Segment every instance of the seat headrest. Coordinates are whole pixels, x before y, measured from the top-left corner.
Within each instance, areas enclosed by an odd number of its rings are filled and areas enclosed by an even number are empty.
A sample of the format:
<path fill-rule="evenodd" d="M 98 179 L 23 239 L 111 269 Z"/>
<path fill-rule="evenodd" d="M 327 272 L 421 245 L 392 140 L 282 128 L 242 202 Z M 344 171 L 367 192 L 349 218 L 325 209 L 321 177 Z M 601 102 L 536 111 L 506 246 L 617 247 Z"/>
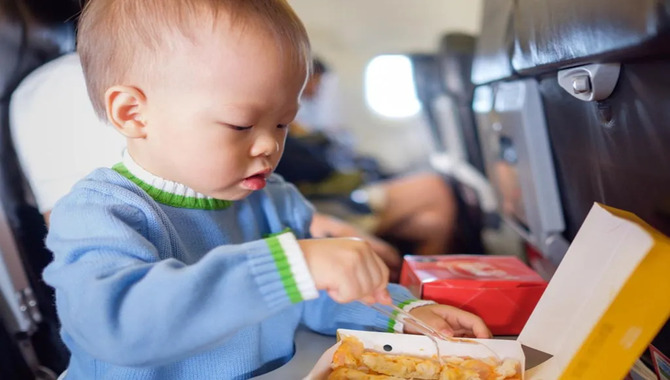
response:
<path fill-rule="evenodd" d="M 471 80 L 472 64 L 475 48 L 476 38 L 471 35 L 460 33 L 448 33 L 441 38 L 439 51 L 440 69 L 443 84 L 446 92 L 452 96 L 464 101 L 469 102 L 472 98 L 474 86 Z"/>
<path fill-rule="evenodd" d="M 476 43 L 474 61 L 473 59 L 471 79 L 474 84 L 479 85 L 511 77 L 514 75 L 511 64 L 511 55 L 513 39 L 511 23 L 514 9 L 514 0 L 485 0 L 483 5 L 482 20 L 482 29 Z"/>
<path fill-rule="evenodd" d="M 415 87 L 418 99 L 425 104 L 429 104 L 432 100 L 443 92 L 443 88 L 441 82 L 438 58 L 435 54 L 421 53 L 416 53 L 412 54 L 408 54 L 412 64 Z"/>
<path fill-rule="evenodd" d="M 16 0 L 23 3 L 22 9 L 30 15 L 34 19 L 42 23 L 59 23 L 75 21 L 81 10 L 82 4 L 85 1 L 79 0 Z"/>
<path fill-rule="evenodd" d="M 554 0 L 518 0 L 515 7 L 514 26 L 515 37 L 512 64 L 515 71 L 524 74 L 535 74 L 577 64 L 600 62 L 621 62 L 642 57 L 670 55 L 670 0 L 588 0 L 576 1 Z"/>
<path fill-rule="evenodd" d="M 10 94 L 23 77 L 40 65 L 66 52 L 74 50 L 75 40 L 74 30 L 73 19 L 79 9 L 72 4 L 79 2 L 72 0 L 65 1 L 47 0 L 15 0 L 13 1 L 0 1 L 0 94 L 3 100 L 8 101 Z"/>

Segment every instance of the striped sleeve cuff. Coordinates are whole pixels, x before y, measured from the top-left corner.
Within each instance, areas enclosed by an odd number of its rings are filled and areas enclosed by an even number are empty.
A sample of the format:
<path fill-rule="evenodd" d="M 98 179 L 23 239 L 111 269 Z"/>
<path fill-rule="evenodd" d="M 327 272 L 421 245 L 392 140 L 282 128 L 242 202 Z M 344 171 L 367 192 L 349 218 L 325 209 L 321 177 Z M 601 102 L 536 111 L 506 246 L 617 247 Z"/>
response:
<path fill-rule="evenodd" d="M 306 263 L 301 249 L 293 233 L 286 232 L 277 235 L 271 236 L 264 239 L 270 252 L 270 256 L 265 255 L 252 257 L 251 261 L 261 292 L 271 306 L 276 303 L 285 303 L 281 300 L 286 300 L 294 304 L 305 300 L 316 299 L 319 295 Z"/>
<path fill-rule="evenodd" d="M 390 332 L 400 333 L 404 333 L 404 321 L 405 317 L 403 315 L 399 315 L 397 311 L 393 310 L 392 313 L 394 318 L 389 320 L 387 331 Z M 396 305 L 402 309 L 406 312 L 410 312 L 414 308 L 431 304 L 436 304 L 436 302 L 428 300 L 408 299 Z"/>

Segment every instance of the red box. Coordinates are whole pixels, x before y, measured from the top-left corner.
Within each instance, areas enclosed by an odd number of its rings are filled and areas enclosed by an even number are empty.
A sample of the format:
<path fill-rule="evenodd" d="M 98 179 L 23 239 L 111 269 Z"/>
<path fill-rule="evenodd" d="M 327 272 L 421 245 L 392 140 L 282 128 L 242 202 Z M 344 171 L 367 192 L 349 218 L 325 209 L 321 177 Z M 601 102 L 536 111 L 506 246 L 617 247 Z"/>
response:
<path fill-rule="evenodd" d="M 416 297 L 458 307 L 479 315 L 495 335 L 518 335 L 521 331 L 547 286 L 547 282 L 539 275 L 517 258 L 512 256 L 453 255 L 420 256 L 407 255 L 404 259 L 400 283 L 408 288 Z"/>

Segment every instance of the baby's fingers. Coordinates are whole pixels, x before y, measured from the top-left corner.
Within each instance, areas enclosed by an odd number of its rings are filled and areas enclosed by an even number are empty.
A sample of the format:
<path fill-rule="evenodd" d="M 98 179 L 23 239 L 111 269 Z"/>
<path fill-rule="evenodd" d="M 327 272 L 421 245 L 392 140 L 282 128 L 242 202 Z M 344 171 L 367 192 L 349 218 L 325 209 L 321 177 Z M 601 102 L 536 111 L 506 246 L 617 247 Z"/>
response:
<path fill-rule="evenodd" d="M 422 320 L 435 330 L 449 337 L 454 336 L 454 332 L 452 328 L 447 321 L 436 314 L 431 315 L 422 317 Z M 423 327 L 414 323 L 410 320 L 405 321 L 406 328 L 406 332 L 416 334 L 429 333 Z"/>
<path fill-rule="evenodd" d="M 483 338 L 485 339 L 493 337 L 485 323 L 481 318 L 471 313 L 462 310 L 454 309 L 446 318 L 455 331 L 456 335 L 466 335 L 471 336 L 473 335 L 477 338 Z"/>
<path fill-rule="evenodd" d="M 387 288 L 383 286 L 383 288 L 378 289 L 373 293 L 374 302 L 381 304 L 389 305 L 392 304 L 392 300 Z"/>
<path fill-rule="evenodd" d="M 361 288 L 361 285 L 355 277 L 350 277 L 344 281 L 340 284 L 328 290 L 328 294 L 335 302 L 342 303 L 347 303 L 359 299 L 366 294 Z"/>
<path fill-rule="evenodd" d="M 366 296 L 358 300 L 361 302 L 367 305 L 370 305 L 377 302 L 375 297 L 371 295 L 370 296 Z"/>

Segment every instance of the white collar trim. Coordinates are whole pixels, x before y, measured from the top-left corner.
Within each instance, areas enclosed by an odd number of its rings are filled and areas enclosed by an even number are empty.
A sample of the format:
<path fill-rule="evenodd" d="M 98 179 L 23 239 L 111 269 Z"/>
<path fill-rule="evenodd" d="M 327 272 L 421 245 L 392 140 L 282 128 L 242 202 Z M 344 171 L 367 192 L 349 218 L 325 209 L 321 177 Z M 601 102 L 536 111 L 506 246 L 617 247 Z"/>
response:
<path fill-rule="evenodd" d="M 164 192 L 186 197 L 190 197 L 200 199 L 215 199 L 211 197 L 198 192 L 182 184 L 159 177 L 149 172 L 136 163 L 127 150 L 125 150 L 123 154 L 122 162 L 130 173 L 145 183 Z"/>

